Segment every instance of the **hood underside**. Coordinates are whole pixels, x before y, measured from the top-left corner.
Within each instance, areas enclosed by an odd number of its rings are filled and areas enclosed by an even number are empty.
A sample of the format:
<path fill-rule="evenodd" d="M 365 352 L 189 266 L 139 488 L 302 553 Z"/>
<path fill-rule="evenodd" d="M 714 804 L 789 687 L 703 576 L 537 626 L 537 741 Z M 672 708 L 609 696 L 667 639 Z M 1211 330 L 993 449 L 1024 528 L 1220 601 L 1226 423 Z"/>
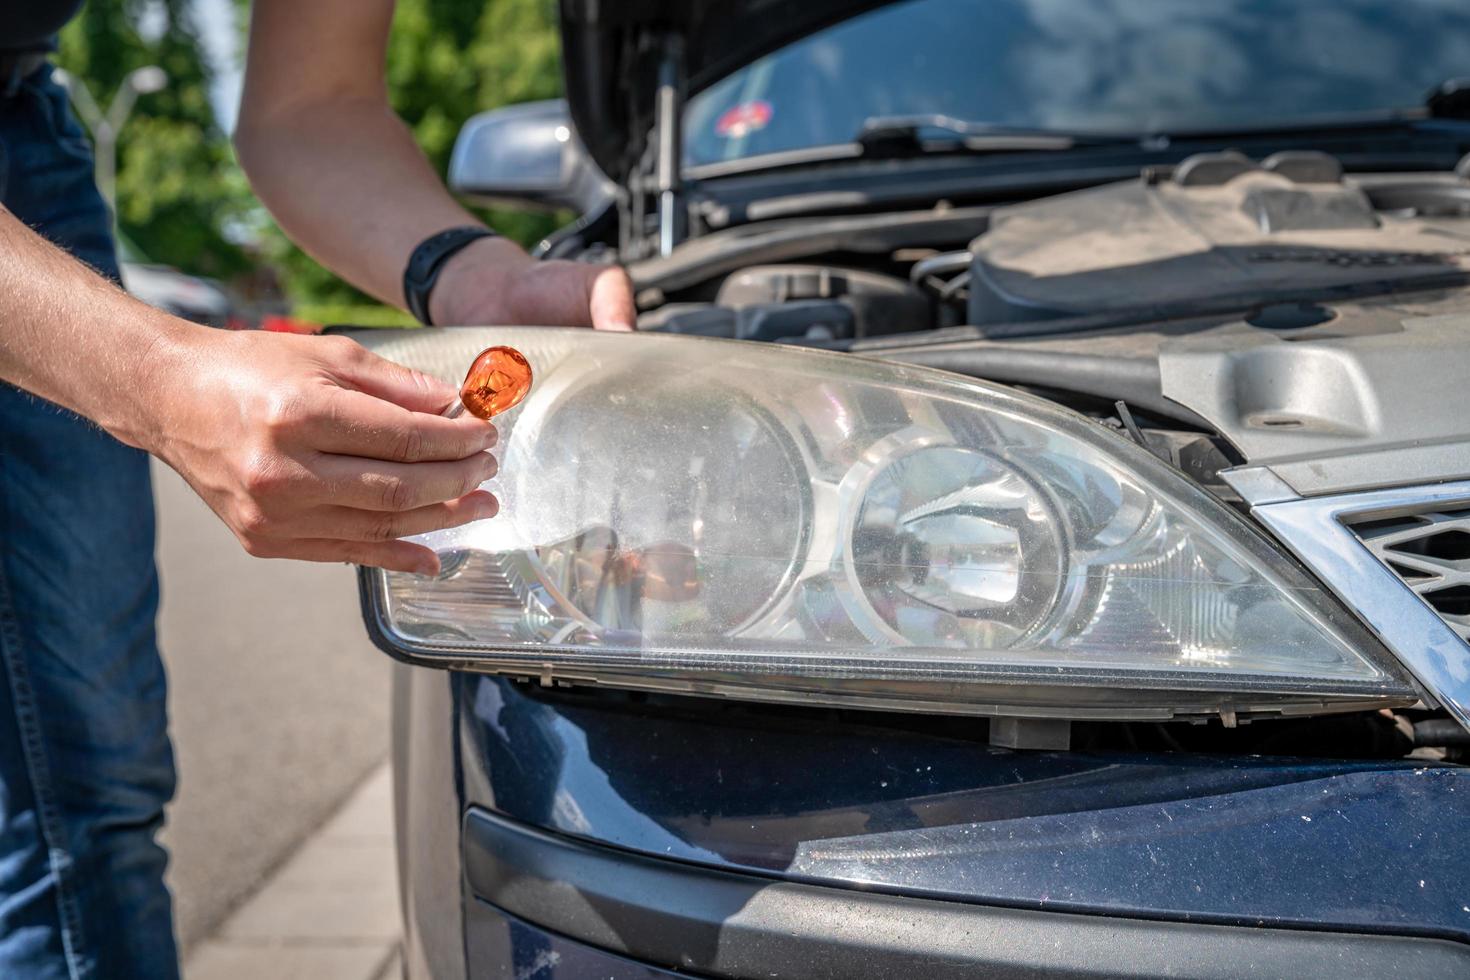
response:
<path fill-rule="evenodd" d="M 799 38 L 883 4 L 882 0 L 812 0 L 798 5 L 772 0 L 684 0 L 618 0 L 610 3 L 599 0 L 559 0 L 566 96 L 577 132 L 599 166 L 610 176 L 621 178 L 634 168 L 644 149 L 652 120 L 658 63 L 671 38 L 680 42 L 687 92 L 697 92 L 753 60 Z"/>

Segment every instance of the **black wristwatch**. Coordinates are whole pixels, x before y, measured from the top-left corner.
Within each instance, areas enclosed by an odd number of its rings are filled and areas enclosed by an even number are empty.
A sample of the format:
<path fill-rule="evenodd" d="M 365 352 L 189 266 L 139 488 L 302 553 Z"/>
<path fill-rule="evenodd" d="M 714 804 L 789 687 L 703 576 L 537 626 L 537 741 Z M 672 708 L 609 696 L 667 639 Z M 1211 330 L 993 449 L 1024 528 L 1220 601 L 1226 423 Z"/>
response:
<path fill-rule="evenodd" d="M 432 290 L 444 265 L 452 256 L 472 242 L 482 238 L 497 237 L 497 233 L 483 226 L 463 226 L 442 231 L 430 236 L 417 246 L 410 257 L 403 274 L 403 292 L 409 312 L 424 325 L 433 325 L 429 310 L 429 301 Z"/>

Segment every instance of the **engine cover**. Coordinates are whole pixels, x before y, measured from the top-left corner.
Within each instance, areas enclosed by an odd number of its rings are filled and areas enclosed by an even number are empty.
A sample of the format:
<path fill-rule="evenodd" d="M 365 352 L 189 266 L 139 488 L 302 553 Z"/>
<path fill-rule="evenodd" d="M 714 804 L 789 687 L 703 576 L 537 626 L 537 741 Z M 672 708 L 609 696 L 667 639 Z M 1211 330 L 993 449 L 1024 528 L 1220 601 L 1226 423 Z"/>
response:
<path fill-rule="evenodd" d="M 987 324 L 1136 310 L 1162 315 L 1221 305 L 1237 298 L 1253 304 L 1283 295 L 1300 296 L 1343 286 L 1392 285 L 1431 274 L 1470 272 L 1470 221 L 1464 216 L 1470 185 L 1454 179 L 1370 186 L 1344 181 L 1334 160 L 1320 154 L 1285 154 L 1259 165 L 1236 153 L 1190 157 L 1165 178 L 1147 174 L 1139 181 L 1109 185 L 998 209 L 987 232 L 972 243 L 969 322 Z"/>

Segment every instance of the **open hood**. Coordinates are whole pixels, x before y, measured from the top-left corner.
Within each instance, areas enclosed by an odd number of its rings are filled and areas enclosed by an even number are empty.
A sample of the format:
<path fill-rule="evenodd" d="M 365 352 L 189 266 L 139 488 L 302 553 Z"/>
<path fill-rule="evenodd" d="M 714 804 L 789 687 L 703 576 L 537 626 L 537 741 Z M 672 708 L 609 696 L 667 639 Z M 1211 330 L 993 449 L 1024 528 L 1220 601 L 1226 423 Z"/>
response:
<path fill-rule="evenodd" d="M 671 41 L 682 46 L 682 61 L 687 93 L 697 92 L 760 56 L 834 23 L 885 4 L 883 0 L 719 0 L 559 0 L 567 99 L 575 126 L 591 155 L 606 174 L 621 180 L 634 168 L 645 147 L 652 122 L 659 64 L 667 55 Z"/>

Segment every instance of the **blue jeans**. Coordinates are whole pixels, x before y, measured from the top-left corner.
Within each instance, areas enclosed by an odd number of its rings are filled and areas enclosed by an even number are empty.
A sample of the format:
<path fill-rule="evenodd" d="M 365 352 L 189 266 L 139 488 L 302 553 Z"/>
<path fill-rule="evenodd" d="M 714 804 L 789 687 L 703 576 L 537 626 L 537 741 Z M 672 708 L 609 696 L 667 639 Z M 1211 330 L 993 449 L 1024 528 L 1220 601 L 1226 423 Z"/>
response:
<path fill-rule="evenodd" d="M 162 880 L 168 856 L 154 839 L 176 781 L 167 729 L 164 670 L 154 642 L 158 587 L 153 559 L 154 517 L 147 457 L 65 410 L 0 383 L 0 673 L 0 978 L 170 978 L 178 975 L 170 896 Z M 69 111 L 66 95 L 45 69 L 29 77 L 12 98 L 0 98 L 0 200 L 14 215 L 107 276 L 118 278 L 108 215 L 93 182 L 91 150 Z"/>

